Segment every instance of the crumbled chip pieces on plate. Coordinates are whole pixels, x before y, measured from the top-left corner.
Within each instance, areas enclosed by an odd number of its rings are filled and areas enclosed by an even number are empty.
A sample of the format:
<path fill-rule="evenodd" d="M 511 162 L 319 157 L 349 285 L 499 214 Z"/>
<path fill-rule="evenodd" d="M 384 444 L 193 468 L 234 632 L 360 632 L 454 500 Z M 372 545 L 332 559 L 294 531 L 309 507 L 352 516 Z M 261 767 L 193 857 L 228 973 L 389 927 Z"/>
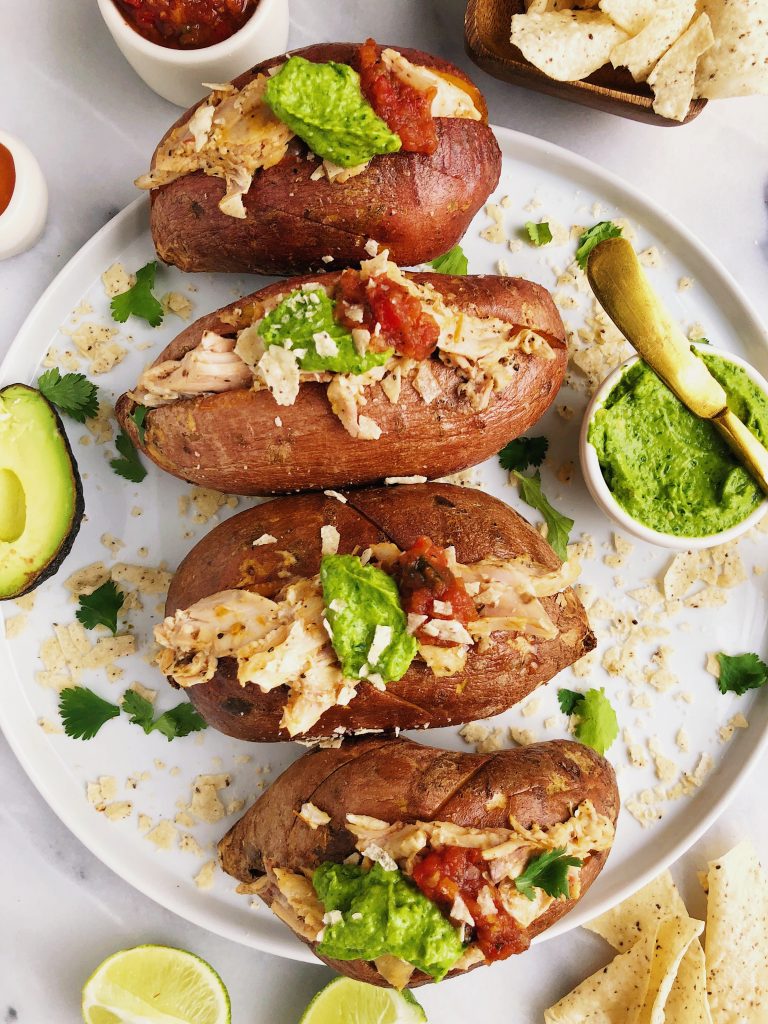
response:
<path fill-rule="evenodd" d="M 547 937 L 585 922 L 653 877 L 705 828 L 746 766 L 757 757 L 768 727 L 767 693 L 722 694 L 707 667 L 708 654 L 766 650 L 766 534 L 759 531 L 735 545 L 705 553 L 672 555 L 626 539 L 596 512 L 579 473 L 576 440 L 587 398 L 629 349 L 594 301 L 574 255 L 582 233 L 601 221 L 612 220 L 648 259 L 647 273 L 684 329 L 744 356 L 766 371 L 768 354 L 748 305 L 698 244 L 633 191 L 563 150 L 513 132 L 497 130 L 504 158 L 501 184 L 462 242 L 472 273 L 493 273 L 502 259 L 510 274 L 535 279 L 551 290 L 568 328 L 571 363 L 566 384 L 547 415 L 529 434 L 550 440 L 541 470 L 543 490 L 555 508 L 575 520 L 569 543 L 583 570 L 578 584 L 600 646 L 513 711 L 468 728 L 430 732 L 428 742 L 455 749 L 498 748 L 569 736 L 569 719 L 558 707 L 557 690 L 604 689 L 615 708 L 621 732 L 607 753 L 616 767 L 623 804 L 616 844 L 597 885 Z M 109 320 L 109 291 L 154 257 L 143 200 L 120 215 L 62 274 L 53 300 L 41 307 L 21 333 L 4 369 L 10 378 L 34 380 L 39 362 L 85 372 L 92 361 L 72 337 L 85 323 L 116 331 L 105 342 L 125 350 L 121 360 L 97 378 L 101 402 L 98 419 L 65 424 L 83 475 L 88 518 L 61 572 L 29 596 L 3 607 L 7 634 L 0 644 L 0 665 L 5 683 L 0 722 L 27 771 L 69 827 L 121 876 L 177 913 L 238 941 L 296 958 L 311 956 L 277 920 L 249 905 L 215 866 L 215 843 L 251 801 L 302 750 L 293 744 L 249 745 L 208 729 L 169 741 L 158 730 L 146 735 L 122 710 L 87 743 L 64 735 L 57 709 L 59 690 L 77 679 L 116 707 L 130 690 L 150 704 L 154 720 L 183 700 L 153 666 L 152 627 L 162 619 L 169 576 L 196 541 L 225 518 L 253 503 L 184 484 L 153 468 L 139 485 L 116 476 L 108 466 L 115 453 L 111 402 L 185 325 L 183 301 L 157 329 Z M 157 271 L 156 291 L 189 297 L 194 318 L 260 286 L 259 279 L 201 275 L 192 280 L 164 266 Z M 75 617 L 77 598 L 111 579 L 124 594 L 116 641 L 103 628 L 81 631 Z M 537 524 L 540 515 L 524 503 L 496 459 L 458 476 L 457 483 L 486 488 Z M 524 228 L 526 221 L 549 224 L 553 241 L 535 247 Z M 102 810 L 88 802 L 88 783 L 116 780 L 94 796 Z"/>

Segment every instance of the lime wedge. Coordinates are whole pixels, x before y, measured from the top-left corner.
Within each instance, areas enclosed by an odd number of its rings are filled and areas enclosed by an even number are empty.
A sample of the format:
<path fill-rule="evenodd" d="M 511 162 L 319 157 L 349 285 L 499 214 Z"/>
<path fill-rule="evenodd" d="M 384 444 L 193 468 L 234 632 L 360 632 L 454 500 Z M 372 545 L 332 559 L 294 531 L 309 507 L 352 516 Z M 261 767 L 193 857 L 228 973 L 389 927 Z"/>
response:
<path fill-rule="evenodd" d="M 301 1018 L 300 1024 L 337 1024 L 342 1021 L 346 1024 L 421 1024 L 427 1020 L 423 1009 L 408 990 L 401 991 L 373 986 L 343 976 L 333 980 L 314 997 Z"/>
<path fill-rule="evenodd" d="M 186 951 L 158 945 L 144 945 L 116 952 L 100 964 L 85 984 L 82 996 L 82 1011 L 85 1024 L 230 1024 L 230 1002 L 226 988 L 218 974 L 204 960 Z"/>

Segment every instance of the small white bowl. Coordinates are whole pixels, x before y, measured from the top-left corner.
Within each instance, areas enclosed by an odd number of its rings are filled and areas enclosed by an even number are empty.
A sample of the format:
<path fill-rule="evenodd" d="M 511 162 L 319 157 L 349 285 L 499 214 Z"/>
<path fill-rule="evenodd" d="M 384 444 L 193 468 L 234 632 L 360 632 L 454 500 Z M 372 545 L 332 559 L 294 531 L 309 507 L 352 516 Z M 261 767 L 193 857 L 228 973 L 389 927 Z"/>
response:
<path fill-rule="evenodd" d="M 598 506 L 624 530 L 643 540 L 661 547 L 677 550 L 698 550 L 713 547 L 733 540 L 745 533 L 768 513 L 768 497 L 744 520 L 730 528 L 704 537 L 683 537 L 654 530 L 637 521 L 624 510 L 614 497 L 603 476 L 596 450 L 588 440 L 589 429 L 595 414 L 628 368 L 638 361 L 639 357 L 635 355 L 626 360 L 609 375 L 598 388 L 587 408 L 581 426 L 579 441 L 579 453 L 582 470 L 588 490 Z M 697 346 L 715 354 L 742 368 L 759 388 L 768 394 L 768 381 L 750 364 L 734 354 L 708 346 Z"/>
<path fill-rule="evenodd" d="M 260 0 L 254 12 L 239 30 L 222 42 L 199 49 L 178 50 L 148 41 L 132 27 L 112 0 L 97 0 L 100 12 L 117 46 L 137 73 L 156 93 L 173 103 L 186 108 L 196 103 L 211 91 L 201 84 L 228 82 L 253 65 L 286 51 L 289 29 L 289 0 Z"/>
<path fill-rule="evenodd" d="M 5 132 L 0 131 L 0 143 L 8 149 L 13 159 L 15 170 L 15 185 L 9 204 L 0 216 L 0 260 L 14 256 L 32 247 L 40 237 L 45 225 L 48 206 L 48 192 L 47 185 L 38 161 L 24 143 Z"/>

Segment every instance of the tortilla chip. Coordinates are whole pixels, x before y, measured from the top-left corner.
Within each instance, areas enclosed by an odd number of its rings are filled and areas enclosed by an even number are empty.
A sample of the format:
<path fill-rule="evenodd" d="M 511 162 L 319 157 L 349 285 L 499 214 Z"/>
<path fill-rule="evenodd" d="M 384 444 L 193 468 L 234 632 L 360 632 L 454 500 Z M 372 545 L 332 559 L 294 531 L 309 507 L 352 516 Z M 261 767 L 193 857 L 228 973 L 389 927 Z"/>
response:
<path fill-rule="evenodd" d="M 611 54 L 628 36 L 604 14 L 580 11 L 562 11 L 545 13 L 513 15 L 511 42 L 520 49 L 527 60 L 550 78 L 560 81 L 575 81 L 585 78 L 607 63 Z"/>
<path fill-rule="evenodd" d="M 750 841 L 744 841 L 718 860 L 709 862 L 706 949 L 707 987 L 714 1024 L 765 1024 L 768 1001 L 768 882 Z"/>
<path fill-rule="evenodd" d="M 550 1009 L 545 1010 L 544 1016 L 545 1024 L 638 1024 L 641 1009 L 648 993 L 657 930 L 653 930 L 640 939 L 629 951 L 618 956 L 608 965 L 587 979 Z"/>
<path fill-rule="evenodd" d="M 668 1024 L 713 1024 L 707 996 L 705 957 L 700 940 L 694 939 L 685 952 L 664 1007 L 664 1015 Z"/>
<path fill-rule="evenodd" d="M 611 18 L 614 23 L 631 35 L 636 35 L 654 15 L 657 9 L 657 0 L 600 0 L 599 5 L 600 9 Z"/>
<path fill-rule="evenodd" d="M 668 917 L 658 928 L 646 997 L 636 1024 L 665 1024 L 665 1006 L 683 958 L 690 945 L 694 942 L 704 929 L 704 923 L 690 918 L 686 912 L 685 916 Z M 676 1018 L 669 1017 L 670 1022 Z"/>
<path fill-rule="evenodd" d="M 618 905 L 585 925 L 587 929 L 600 935 L 621 953 L 629 950 L 643 935 L 655 930 L 668 917 L 687 917 L 687 911 L 670 873 L 666 871 Z"/>
<path fill-rule="evenodd" d="M 667 0 L 665 5 L 641 30 L 638 34 L 616 46 L 609 56 L 614 67 L 627 66 L 636 81 L 645 81 L 655 64 L 672 44 L 685 30 L 695 13 L 695 0 Z"/>
<path fill-rule="evenodd" d="M 698 58 L 713 45 L 714 39 L 708 15 L 703 12 L 677 40 L 655 66 L 647 80 L 654 92 L 653 110 L 660 115 L 678 121 L 685 120 L 694 92 L 694 83 Z"/>
<path fill-rule="evenodd" d="M 620 904 L 584 926 L 601 936 L 620 952 L 628 950 L 640 937 L 656 931 L 662 923 L 670 918 L 687 918 L 687 910 L 670 874 L 666 871 Z M 711 1024 L 706 997 L 706 985 L 703 950 L 699 941 L 694 937 L 685 952 L 669 992 L 663 1011 L 669 1024 Z"/>
<path fill-rule="evenodd" d="M 695 85 L 695 96 L 714 99 L 768 93 L 768 14 L 764 0 L 700 0 L 699 9 L 709 15 L 715 42 L 699 62 Z"/>

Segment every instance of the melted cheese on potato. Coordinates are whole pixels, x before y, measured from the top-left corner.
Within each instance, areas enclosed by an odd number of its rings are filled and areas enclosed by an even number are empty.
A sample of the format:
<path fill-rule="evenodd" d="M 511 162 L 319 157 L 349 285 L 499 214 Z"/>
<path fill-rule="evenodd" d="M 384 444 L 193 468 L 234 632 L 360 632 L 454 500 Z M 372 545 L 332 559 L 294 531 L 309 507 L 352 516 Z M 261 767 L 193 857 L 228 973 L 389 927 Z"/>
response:
<path fill-rule="evenodd" d="M 227 192 L 218 205 L 224 214 L 240 219 L 247 217 L 242 198 L 248 191 L 256 171 L 274 166 L 282 160 L 294 132 L 276 116 L 263 98 L 269 74 L 259 74 L 240 90 L 229 84 L 217 85 L 206 101 L 196 108 L 188 121 L 172 131 L 155 159 L 154 168 L 134 182 L 139 189 L 151 189 L 167 184 L 182 176 L 202 170 L 205 174 L 224 178 Z M 422 92 L 432 88 L 436 90 L 431 107 L 432 116 L 480 120 L 481 115 L 468 93 L 430 69 L 413 64 L 396 51 L 389 49 L 382 52 L 384 64 L 405 82 Z M 310 177 L 313 181 L 325 176 L 332 182 L 344 182 L 366 170 L 369 161 L 347 169 L 324 159 Z M 270 75 L 279 70 L 279 66 L 269 70 Z"/>
<path fill-rule="evenodd" d="M 204 684 L 214 676 L 219 658 L 232 657 L 237 661 L 237 677 L 241 686 L 256 685 L 263 693 L 284 686 L 289 690 L 280 724 L 292 736 L 308 731 L 331 707 L 347 705 L 356 696 L 358 681 L 345 679 L 325 628 L 325 608 L 319 576 L 286 585 L 273 600 L 244 590 L 228 590 L 211 595 L 184 609 L 179 609 L 154 629 L 154 636 L 161 649 L 157 662 L 162 672 L 183 687 Z M 568 563 L 557 573 L 541 574 L 521 561 L 506 562 L 490 559 L 467 566 L 457 562 L 450 548 L 450 567 L 467 582 L 481 617 L 469 624 L 461 639 L 468 641 L 449 648 L 420 643 L 419 654 L 437 677 L 462 672 L 470 649 L 480 639 L 501 632 L 518 632 L 544 638 L 557 637 L 557 630 L 535 594 L 538 585 L 551 594 L 558 583 L 565 588 L 575 578 Z M 372 560 L 385 569 L 402 553 L 393 543 L 385 542 L 368 548 L 361 556 L 364 563 Z M 446 626 L 446 620 L 432 619 L 430 625 Z"/>
<path fill-rule="evenodd" d="M 136 186 L 143 189 L 152 189 L 169 183 L 182 176 L 202 170 L 205 174 L 224 178 L 227 192 L 218 205 L 224 214 L 241 219 L 247 216 L 241 197 L 249 190 L 255 171 L 273 166 L 282 161 L 294 132 L 276 117 L 263 99 L 268 77 L 259 74 L 240 90 L 230 86 L 215 89 L 204 104 L 198 107 L 186 123 L 173 130 L 156 156 L 153 170 L 135 180 Z"/>
<path fill-rule="evenodd" d="M 390 402 L 398 403 L 402 379 L 408 379 L 426 404 L 431 404 L 442 393 L 430 359 L 419 361 L 394 354 L 386 363 L 359 375 L 302 371 L 292 349 L 276 345 L 266 348 L 258 332 L 260 320 L 285 297 L 276 294 L 266 306 L 261 304 L 259 318 L 238 332 L 235 340 L 206 332 L 198 346 L 185 354 L 181 361 L 165 361 L 144 371 L 131 398 L 150 407 L 203 394 L 251 387 L 255 390 L 268 389 L 278 405 L 289 406 L 295 402 L 301 383 L 326 381 L 329 405 L 351 437 L 374 441 L 382 435 L 380 426 L 362 411 L 367 402 L 366 391 L 379 383 Z M 456 369 L 466 382 L 460 387 L 474 411 L 486 409 L 494 392 L 504 391 L 515 379 L 521 359 L 534 356 L 548 360 L 556 358 L 548 340 L 531 329 L 517 327 L 497 318 L 476 316 L 450 308 L 432 286 L 413 282 L 382 252 L 361 264 L 362 280 L 384 275 L 407 289 L 436 320 L 440 331 L 435 358 Z"/>
<path fill-rule="evenodd" d="M 538 887 L 534 887 L 534 898 L 530 899 L 517 890 L 515 882 L 532 858 L 553 849 L 564 848 L 567 855 L 585 860 L 590 854 L 610 849 L 616 830 L 607 816 L 598 813 L 590 800 L 583 800 L 567 821 L 545 828 L 535 825 L 526 830 L 510 816 L 510 828 L 474 828 L 443 821 L 389 822 L 366 815 L 346 814 L 346 827 L 355 837 L 355 846 L 361 856 L 374 849 L 391 858 L 406 875 L 411 874 L 418 854 L 424 850 L 455 846 L 481 850 L 504 909 L 523 927 L 527 927 L 545 913 L 557 899 Z M 318 909 L 316 895 L 307 891 L 305 876 L 271 866 L 267 871 L 275 879 L 284 904 L 279 915 L 290 922 L 298 920 L 300 927 L 295 930 L 315 942 L 322 934 L 322 904 Z M 376 964 L 382 976 L 391 983 L 410 978 L 409 965 L 397 968 L 403 962 Z M 465 970 L 485 958 L 475 943 L 471 943 L 454 969 Z M 463 900 L 456 899 L 449 915 L 455 924 L 473 925 Z M 570 867 L 568 872 L 569 898 L 574 899 L 580 895 L 580 867 Z M 480 892 L 479 902 L 493 900 L 492 890 L 488 887 Z"/>

